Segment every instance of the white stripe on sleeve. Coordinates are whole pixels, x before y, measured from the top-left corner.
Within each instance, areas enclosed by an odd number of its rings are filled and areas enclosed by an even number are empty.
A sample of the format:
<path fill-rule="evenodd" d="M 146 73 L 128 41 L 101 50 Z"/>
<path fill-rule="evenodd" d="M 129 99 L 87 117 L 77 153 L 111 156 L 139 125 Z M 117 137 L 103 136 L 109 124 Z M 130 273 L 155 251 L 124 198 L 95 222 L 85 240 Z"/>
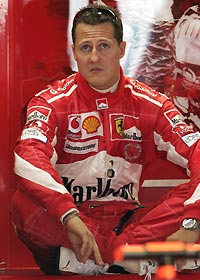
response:
<path fill-rule="evenodd" d="M 43 186 L 49 189 L 59 192 L 63 194 L 68 192 L 64 186 L 65 185 L 60 184 L 53 179 L 50 174 L 43 170 L 36 167 L 19 156 L 15 153 L 15 170 L 14 168 L 15 173 L 21 177 L 31 181 L 35 183 Z"/>

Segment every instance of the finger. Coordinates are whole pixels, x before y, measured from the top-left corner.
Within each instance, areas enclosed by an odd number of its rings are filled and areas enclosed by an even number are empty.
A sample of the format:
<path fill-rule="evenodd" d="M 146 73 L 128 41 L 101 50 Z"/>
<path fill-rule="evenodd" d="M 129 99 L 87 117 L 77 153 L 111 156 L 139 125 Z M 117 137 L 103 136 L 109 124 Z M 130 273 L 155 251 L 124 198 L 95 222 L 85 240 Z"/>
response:
<path fill-rule="evenodd" d="M 73 244 L 73 249 L 76 256 L 77 260 L 81 262 L 85 262 L 83 257 L 81 253 L 81 246 L 76 244 Z"/>
<path fill-rule="evenodd" d="M 96 242 L 94 240 L 94 248 L 93 253 L 94 251 L 94 257 L 97 265 L 104 267 L 105 263 L 104 263 L 102 258 L 101 255 L 101 254 Z"/>
<path fill-rule="evenodd" d="M 87 260 L 91 255 L 93 251 L 93 241 L 91 237 L 92 236 L 85 236 L 83 239 L 82 247 L 81 248 L 80 252 L 82 257 L 85 263 Z"/>

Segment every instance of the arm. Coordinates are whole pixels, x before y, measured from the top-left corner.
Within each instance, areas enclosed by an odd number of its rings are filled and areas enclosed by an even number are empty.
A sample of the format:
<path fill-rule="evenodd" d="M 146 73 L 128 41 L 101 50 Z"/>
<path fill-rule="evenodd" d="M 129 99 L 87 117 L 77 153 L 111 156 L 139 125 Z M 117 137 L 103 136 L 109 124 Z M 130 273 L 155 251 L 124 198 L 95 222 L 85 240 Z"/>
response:
<path fill-rule="evenodd" d="M 188 193 L 184 203 L 184 210 L 182 220 L 186 218 L 195 218 L 200 221 L 200 173 L 199 175 L 200 163 L 199 159 L 200 157 L 200 132 L 194 131 L 192 127 L 184 123 L 183 118 L 181 118 L 180 114 L 170 101 L 167 101 L 164 105 L 162 109 L 162 114 L 160 117 L 161 120 L 157 127 L 155 139 L 157 146 L 159 150 L 166 149 L 168 159 L 177 164 L 185 168 L 190 176 L 190 181 L 188 184 Z M 187 230 L 180 226 L 180 229 L 169 237 L 168 240 L 180 240 L 184 242 L 192 243 L 197 241 L 199 236 L 199 231 L 195 230 Z"/>
<path fill-rule="evenodd" d="M 157 122 L 155 131 L 154 132 L 154 142 L 157 146 L 157 150 L 166 152 L 166 156 L 168 160 L 184 168 L 190 177 L 190 181 L 188 184 L 188 194 L 185 200 L 183 218 L 195 218 L 200 220 L 200 172 L 199 174 L 200 166 L 200 134 L 198 131 L 194 131 L 191 125 L 187 125 L 184 121 L 179 112 L 174 106 L 171 101 L 167 100 L 162 106 L 161 113 L 158 117 L 159 121 Z"/>
<path fill-rule="evenodd" d="M 198 239 L 199 239 L 200 235 L 198 230 L 187 230 L 182 227 L 180 227 L 180 229 L 171 235 L 167 238 L 167 241 L 181 241 L 187 243 L 194 244 L 192 243 L 197 243 Z M 178 272 L 179 271 L 181 271 L 183 267 L 186 264 L 186 260 L 184 259 L 178 259 L 180 260 L 176 260 L 176 264 Z"/>
<path fill-rule="evenodd" d="M 57 142 L 57 137 L 56 133 L 57 129 L 57 121 L 52 107 L 42 98 L 34 97 L 29 104 L 27 110 L 27 120 L 21 135 L 18 140 L 15 150 L 15 172 L 18 176 L 20 190 L 24 192 L 30 199 L 45 209 L 52 218 L 64 224 L 67 230 L 67 234 L 78 260 L 84 262 L 93 254 L 98 265 L 104 265 L 97 245 L 94 237 L 87 227 L 78 216 L 74 216 L 69 221 L 65 222 L 65 216 L 75 211 L 78 212 L 72 197 L 65 188 L 59 174 L 58 173 L 55 168 L 57 157 L 55 146 Z"/>
<path fill-rule="evenodd" d="M 187 243 L 196 243 L 198 241 L 199 237 L 199 231 L 197 230 L 187 230 L 181 227 L 180 228 L 180 229 L 171 235 L 167 238 L 167 241 L 181 241 Z"/>
<path fill-rule="evenodd" d="M 45 209 L 52 218 L 59 221 L 62 215 L 72 208 L 77 208 L 74 204 L 73 199 L 64 186 L 59 174 L 56 170 L 55 166 L 57 159 L 57 153 L 55 147 L 57 140 L 56 129 L 57 131 L 57 120 L 52 108 L 43 98 L 37 97 L 33 97 L 33 99 L 29 102 L 27 110 L 27 119 L 21 134 L 17 142 L 15 150 L 15 172 L 18 176 L 19 188 L 22 191 L 33 201 Z"/>

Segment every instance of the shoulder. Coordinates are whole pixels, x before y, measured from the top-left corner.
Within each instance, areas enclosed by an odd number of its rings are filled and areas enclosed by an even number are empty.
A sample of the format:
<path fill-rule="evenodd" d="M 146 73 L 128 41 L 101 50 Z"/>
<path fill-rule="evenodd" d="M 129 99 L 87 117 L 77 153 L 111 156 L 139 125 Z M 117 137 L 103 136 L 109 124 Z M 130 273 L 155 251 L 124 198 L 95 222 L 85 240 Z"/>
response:
<path fill-rule="evenodd" d="M 74 74 L 70 76 L 61 80 L 58 80 L 47 86 L 47 88 L 46 88 L 35 95 L 35 97 L 39 97 L 46 100 L 48 102 L 46 103 L 51 103 L 64 97 L 70 96 L 76 88 L 77 86 L 75 80 L 75 78 L 76 74 Z"/>
<path fill-rule="evenodd" d="M 151 103 L 156 105 L 160 107 L 162 107 L 165 102 L 170 99 L 165 95 L 153 89 L 147 85 L 133 78 L 126 78 L 125 87 L 125 88 L 129 89 L 129 90 L 133 96 L 141 100 L 142 101 Z"/>

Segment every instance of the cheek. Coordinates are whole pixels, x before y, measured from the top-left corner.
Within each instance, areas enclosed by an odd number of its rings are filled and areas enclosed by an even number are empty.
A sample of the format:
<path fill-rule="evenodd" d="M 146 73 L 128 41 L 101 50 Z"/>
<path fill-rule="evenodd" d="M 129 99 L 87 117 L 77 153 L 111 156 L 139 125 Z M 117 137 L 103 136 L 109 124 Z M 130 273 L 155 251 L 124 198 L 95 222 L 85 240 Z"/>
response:
<path fill-rule="evenodd" d="M 118 52 L 114 52 L 116 53 L 113 53 L 106 59 L 108 64 L 111 66 L 109 67 L 113 67 L 115 65 L 119 64 L 119 61 L 121 57 L 120 56 Z"/>
<path fill-rule="evenodd" d="M 85 64 L 87 64 L 87 60 L 85 58 L 78 56 L 77 55 L 77 60 L 76 58 L 77 63 L 80 67 L 84 67 Z"/>

